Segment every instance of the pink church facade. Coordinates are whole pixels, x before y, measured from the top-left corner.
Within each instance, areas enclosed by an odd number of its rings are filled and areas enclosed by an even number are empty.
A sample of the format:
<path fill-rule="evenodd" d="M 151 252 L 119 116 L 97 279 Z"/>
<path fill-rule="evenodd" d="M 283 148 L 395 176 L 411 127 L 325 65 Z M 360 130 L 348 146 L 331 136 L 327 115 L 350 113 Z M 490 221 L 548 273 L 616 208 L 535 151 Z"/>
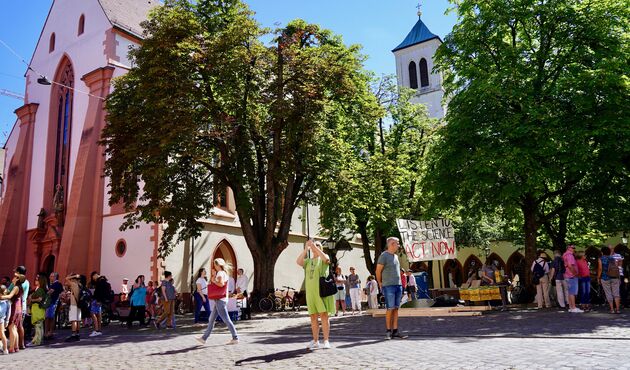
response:
<path fill-rule="evenodd" d="M 122 206 L 108 204 L 108 179 L 103 176 L 104 157 L 102 147 L 97 144 L 107 118 L 103 101 L 111 92 L 111 80 L 126 73 L 133 66 L 127 55 L 130 47 L 141 43 L 142 35 L 141 23 L 152 8 L 159 5 L 158 0 L 54 0 L 26 73 L 24 105 L 16 109 L 17 120 L 6 144 L 2 187 L 0 197 L 0 274 L 8 274 L 18 265 L 26 265 L 31 280 L 38 271 L 48 272 L 55 271 L 63 275 L 73 272 L 89 275 L 92 270 L 108 276 L 116 292 L 123 277 L 133 279 L 140 274 L 157 281 L 164 269 L 172 271 L 179 292 L 189 292 L 197 270 L 202 267 L 208 268 L 211 260 L 220 256 L 252 277 L 254 261 L 243 236 L 232 195 L 229 189 L 212 214 L 200 221 L 205 226 L 199 239 L 179 243 L 165 259 L 159 259 L 157 252 L 162 225 L 142 224 L 131 230 L 119 231 L 125 215 Z M 303 271 L 294 263 L 307 238 L 307 231 L 317 232 L 320 228 L 318 207 L 310 205 L 308 214 L 305 208 L 298 208 L 293 216 L 288 247 L 280 256 L 275 268 L 275 286 L 289 285 L 299 289 L 303 283 Z M 367 276 L 359 239 L 350 241 L 356 248 L 345 252 L 344 261 Z M 52 85 L 41 84 L 43 76 L 52 81 Z M 327 238 L 310 234 L 322 241 Z"/>
<path fill-rule="evenodd" d="M 0 212 L 0 272 L 9 273 L 17 264 L 25 264 L 30 274 L 39 271 L 57 271 L 61 274 L 76 272 L 88 274 L 92 271 L 106 270 L 113 282 L 121 281 L 123 276 L 143 274 L 157 280 L 159 264 L 157 258 L 158 228 L 153 225 L 144 224 L 133 230 L 122 232 L 118 230 L 124 216 L 121 207 L 109 207 L 107 200 L 107 180 L 102 176 L 104 163 L 103 148 L 97 144 L 105 122 L 104 99 L 110 92 L 110 80 L 127 72 L 130 64 L 127 55 L 130 45 L 138 45 L 142 30 L 139 24 L 157 3 L 153 0 L 54 0 L 27 71 L 24 105 L 16 110 L 17 120 L 5 146 L 6 154 L 2 202 Z M 43 75 L 55 83 L 47 86 L 36 81 Z"/>

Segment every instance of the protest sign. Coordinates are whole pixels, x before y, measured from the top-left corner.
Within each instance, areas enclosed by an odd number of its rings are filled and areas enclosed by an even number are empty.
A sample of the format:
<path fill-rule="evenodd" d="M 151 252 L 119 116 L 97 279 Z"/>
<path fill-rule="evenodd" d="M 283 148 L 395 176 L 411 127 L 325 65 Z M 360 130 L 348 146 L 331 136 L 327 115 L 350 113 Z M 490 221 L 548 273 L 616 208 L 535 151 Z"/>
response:
<path fill-rule="evenodd" d="M 456 259 L 456 251 L 454 229 L 450 220 L 446 219 L 437 219 L 426 221 L 416 221 L 412 220 L 398 219 L 397 224 L 401 237 L 401 241 L 410 262 L 434 260 Z"/>

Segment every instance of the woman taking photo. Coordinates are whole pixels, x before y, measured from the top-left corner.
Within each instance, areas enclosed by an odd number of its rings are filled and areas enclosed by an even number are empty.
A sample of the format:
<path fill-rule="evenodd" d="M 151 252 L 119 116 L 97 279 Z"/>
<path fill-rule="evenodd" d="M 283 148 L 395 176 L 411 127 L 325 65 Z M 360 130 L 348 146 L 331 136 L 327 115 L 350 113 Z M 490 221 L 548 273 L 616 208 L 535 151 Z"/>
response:
<path fill-rule="evenodd" d="M 209 320 L 208 327 L 202 336 L 195 339 L 203 345 L 212 332 L 217 316 L 219 316 L 227 326 L 232 336 L 232 340 L 226 344 L 239 344 L 238 336 L 234 325 L 230 318 L 227 310 L 228 296 L 227 286 L 232 267 L 221 258 L 216 258 L 213 263 L 213 269 L 217 272 L 212 277 L 208 289 L 208 299 L 213 300 L 214 304 Z"/>
<path fill-rule="evenodd" d="M 208 285 L 206 276 L 207 274 L 205 268 L 200 268 L 196 276 L 196 290 L 194 294 L 195 302 L 194 324 L 202 323 L 200 316 L 202 306 L 208 316 L 210 311 L 209 302 L 207 295 L 207 285 Z"/>
<path fill-rule="evenodd" d="M 329 257 L 321 251 L 321 244 L 308 240 L 303 251 L 298 257 L 296 263 L 305 269 L 305 280 L 306 300 L 311 322 L 312 340 L 306 348 L 310 350 L 314 350 L 319 348 L 319 327 L 318 318 L 321 319 L 323 336 L 324 341 L 323 348 L 327 349 L 331 348 L 329 340 L 330 325 L 329 320 L 329 314 L 333 314 L 335 310 L 334 296 L 320 297 L 319 290 L 319 285 L 320 277 L 327 277 L 330 261 Z"/>

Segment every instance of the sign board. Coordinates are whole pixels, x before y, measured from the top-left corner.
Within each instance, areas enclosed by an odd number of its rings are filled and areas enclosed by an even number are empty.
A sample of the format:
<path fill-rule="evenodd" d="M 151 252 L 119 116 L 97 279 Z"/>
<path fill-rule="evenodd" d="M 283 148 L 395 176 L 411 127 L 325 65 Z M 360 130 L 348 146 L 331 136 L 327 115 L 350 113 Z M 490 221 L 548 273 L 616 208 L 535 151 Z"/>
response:
<path fill-rule="evenodd" d="M 401 240 L 409 261 L 412 262 L 434 260 L 456 259 L 456 250 L 454 229 L 451 221 L 447 219 L 437 219 L 426 221 L 416 221 L 412 220 L 398 219 L 397 222 L 398 229 L 401 235 Z"/>

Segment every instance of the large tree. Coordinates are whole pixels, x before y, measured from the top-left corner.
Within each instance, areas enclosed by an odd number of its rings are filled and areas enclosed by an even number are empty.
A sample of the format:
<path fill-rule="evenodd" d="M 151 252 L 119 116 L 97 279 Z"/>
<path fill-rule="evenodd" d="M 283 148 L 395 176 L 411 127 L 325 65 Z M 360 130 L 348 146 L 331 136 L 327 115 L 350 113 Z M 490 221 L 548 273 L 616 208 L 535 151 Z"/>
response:
<path fill-rule="evenodd" d="M 335 135 L 328 123 L 353 110 L 358 96 L 370 101 L 368 80 L 362 69 L 362 57 L 357 46 L 345 46 L 340 37 L 315 25 L 297 19 L 271 34 L 256 23 L 250 10 L 239 0 L 202 0 L 193 4 L 185 0 L 171 0 L 156 10 L 144 24 L 146 36 L 141 46 L 131 52 L 134 66 L 127 74 L 115 81 L 114 90 L 107 102 L 108 123 L 102 136 L 107 155 L 106 174 L 111 180 L 110 203 L 123 202 L 130 212 L 124 227 L 131 227 L 139 221 L 155 222 L 165 226 L 160 249 L 161 255 L 167 255 L 175 243 L 199 235 L 202 227 L 198 220 L 211 214 L 221 194 L 228 186 L 233 193 L 241 229 L 254 261 L 254 289 L 264 291 L 274 287 L 274 268 L 277 258 L 286 247 L 293 213 L 300 203 L 313 194 L 316 176 L 323 171 L 334 156 L 328 152 L 327 138 Z"/>
<path fill-rule="evenodd" d="M 374 273 L 377 263 L 372 257 L 371 250 L 377 258 L 384 249 L 386 237 L 397 234 L 396 219 L 420 214 L 423 204 L 418 184 L 424 167 L 424 155 L 437 122 L 428 118 L 425 107 L 411 102 L 415 91 L 398 86 L 391 75 L 374 82 L 372 91 L 382 109 L 371 115 L 361 115 L 358 119 L 344 120 L 348 129 L 341 130 L 344 134 L 336 138 L 336 145 L 341 149 L 339 159 L 334 166 L 330 166 L 318 187 L 319 202 L 322 212 L 322 227 L 335 238 L 344 237 L 358 233 L 361 239 L 367 269 Z"/>
<path fill-rule="evenodd" d="M 445 88 L 450 101 L 445 125 L 440 131 L 441 138 L 431 153 L 431 173 L 426 184 L 437 204 L 446 209 L 456 203 L 473 212 L 493 212 L 499 207 L 508 212 L 520 211 L 523 222 L 526 260 L 530 263 L 535 259 L 537 237 L 541 227 L 577 206 L 581 200 L 599 194 L 605 197 L 610 185 L 628 177 L 623 165 L 627 161 L 630 126 L 628 115 L 629 84 L 628 15 L 627 2 L 622 0 L 526 0 L 516 1 L 494 0 L 463 0 L 454 2 L 459 21 L 438 51 L 437 66 L 445 75 Z"/>

